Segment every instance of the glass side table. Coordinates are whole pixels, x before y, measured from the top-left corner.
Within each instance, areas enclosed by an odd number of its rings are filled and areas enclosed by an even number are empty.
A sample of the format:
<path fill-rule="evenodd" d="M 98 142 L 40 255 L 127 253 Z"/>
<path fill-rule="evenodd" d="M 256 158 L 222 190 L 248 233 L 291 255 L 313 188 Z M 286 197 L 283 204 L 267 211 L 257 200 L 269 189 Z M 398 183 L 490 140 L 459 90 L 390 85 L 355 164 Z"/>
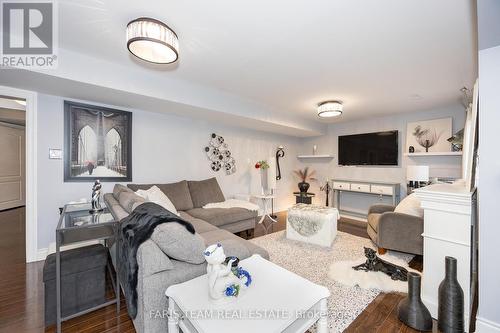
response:
<path fill-rule="evenodd" d="M 118 239 L 119 226 L 118 223 L 106 207 L 103 211 L 95 214 L 90 212 L 91 207 L 90 203 L 66 204 L 62 211 L 56 231 L 56 320 L 57 332 L 61 333 L 61 324 L 62 322 L 115 303 L 117 307 L 117 314 L 120 310 L 120 289 L 118 269 L 119 261 L 116 259 L 116 281 L 112 280 L 115 298 L 102 304 L 71 315 L 66 317 L 62 317 L 61 312 L 61 265 L 60 250 L 61 246 L 92 240 L 107 240 L 114 239 L 116 243 Z M 119 247 L 116 245 L 116 257 L 119 258 Z M 108 262 L 108 271 L 112 277 L 111 268 Z"/>

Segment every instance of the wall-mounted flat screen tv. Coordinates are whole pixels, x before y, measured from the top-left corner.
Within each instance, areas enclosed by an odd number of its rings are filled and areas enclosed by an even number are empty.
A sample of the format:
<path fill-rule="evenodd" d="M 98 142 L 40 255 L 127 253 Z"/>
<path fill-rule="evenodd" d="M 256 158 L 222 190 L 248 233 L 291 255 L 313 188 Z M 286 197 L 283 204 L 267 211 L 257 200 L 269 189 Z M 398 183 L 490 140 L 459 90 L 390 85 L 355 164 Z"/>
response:
<path fill-rule="evenodd" d="M 390 165 L 398 165 L 398 130 L 390 131 L 359 134 L 353 135 L 339 136 L 338 141 L 339 161 L 339 165 L 379 165 L 383 166 Z"/>

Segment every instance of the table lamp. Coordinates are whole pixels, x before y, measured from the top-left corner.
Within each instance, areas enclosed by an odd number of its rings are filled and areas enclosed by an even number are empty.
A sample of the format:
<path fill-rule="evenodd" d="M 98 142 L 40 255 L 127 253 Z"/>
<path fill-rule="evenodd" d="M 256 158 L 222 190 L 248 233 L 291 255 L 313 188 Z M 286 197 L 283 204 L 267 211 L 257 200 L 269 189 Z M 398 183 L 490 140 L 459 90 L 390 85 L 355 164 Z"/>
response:
<path fill-rule="evenodd" d="M 429 180 L 429 166 L 420 166 L 412 165 L 407 167 L 407 172 L 406 177 L 409 182 L 409 186 L 413 188 L 416 188 L 420 187 L 420 182 L 428 182 Z"/>

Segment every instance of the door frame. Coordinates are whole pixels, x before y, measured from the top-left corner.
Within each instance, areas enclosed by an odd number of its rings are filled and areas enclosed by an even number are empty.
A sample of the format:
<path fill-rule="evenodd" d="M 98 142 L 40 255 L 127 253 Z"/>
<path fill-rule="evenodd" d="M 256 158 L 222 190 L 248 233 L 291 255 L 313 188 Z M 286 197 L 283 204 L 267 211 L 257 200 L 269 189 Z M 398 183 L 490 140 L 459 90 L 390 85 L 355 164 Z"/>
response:
<path fill-rule="evenodd" d="M 37 229 L 38 225 L 37 204 L 37 113 L 37 93 L 32 91 L 25 90 L 4 86 L 0 86 L 0 95 L 18 98 L 27 100 L 25 110 L 26 114 L 25 139 L 25 165 L 26 185 L 25 183 L 26 211 L 25 225 L 26 233 L 26 262 L 33 262 L 38 260 L 38 254 Z"/>

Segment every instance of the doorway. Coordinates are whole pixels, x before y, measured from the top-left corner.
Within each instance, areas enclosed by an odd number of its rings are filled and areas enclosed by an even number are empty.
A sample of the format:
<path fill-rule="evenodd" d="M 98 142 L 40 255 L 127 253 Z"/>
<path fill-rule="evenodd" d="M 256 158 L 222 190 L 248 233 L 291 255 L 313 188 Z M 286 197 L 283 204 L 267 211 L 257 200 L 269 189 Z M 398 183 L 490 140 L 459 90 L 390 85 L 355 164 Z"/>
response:
<path fill-rule="evenodd" d="M 0 255 L 13 263 L 22 263 L 26 262 L 26 240 L 25 236 L 26 228 L 25 210 L 26 196 L 26 100 L 7 96 L 0 96 L 0 150 L 2 154 L 0 161 Z"/>

